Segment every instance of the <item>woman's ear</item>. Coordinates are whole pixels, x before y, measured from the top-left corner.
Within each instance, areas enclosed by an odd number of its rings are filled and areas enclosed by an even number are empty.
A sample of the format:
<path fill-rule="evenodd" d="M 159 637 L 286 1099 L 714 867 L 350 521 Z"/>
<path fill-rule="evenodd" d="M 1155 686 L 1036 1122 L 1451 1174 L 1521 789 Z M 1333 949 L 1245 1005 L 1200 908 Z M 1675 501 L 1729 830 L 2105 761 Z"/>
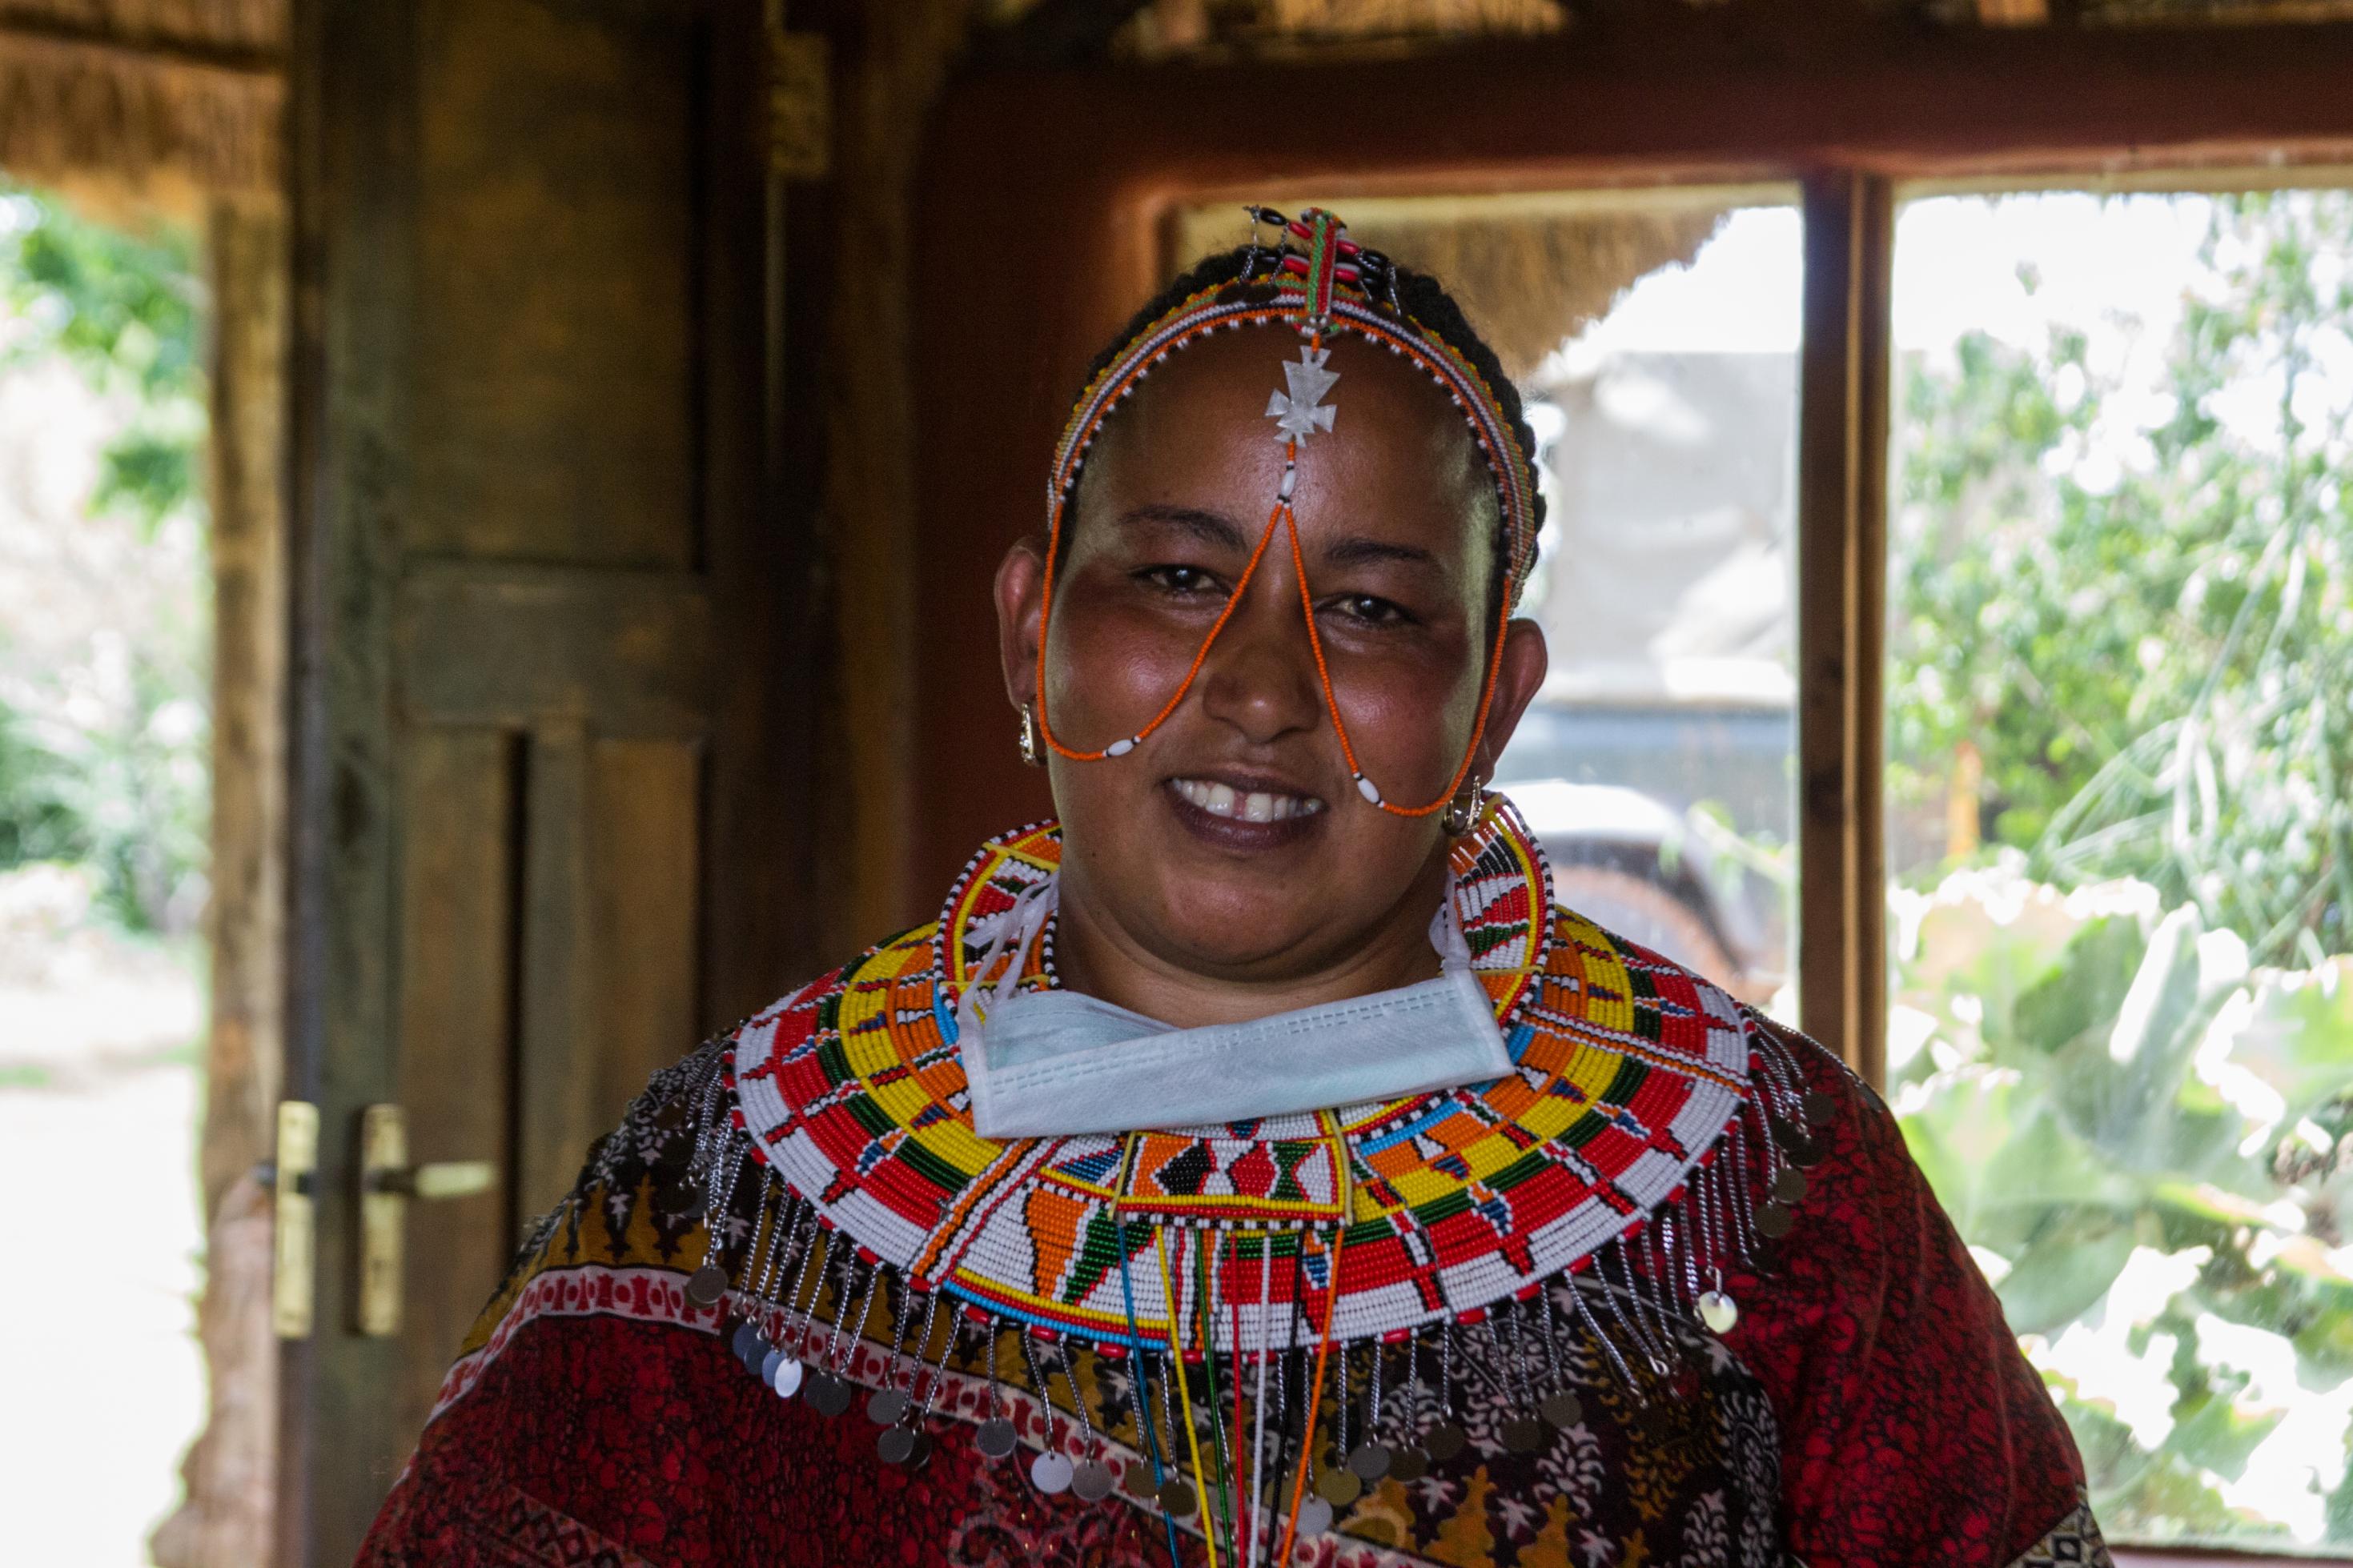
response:
<path fill-rule="evenodd" d="M 1043 629 L 1045 601 L 1045 541 L 1027 535 L 1011 545 L 997 570 L 993 585 L 998 621 L 1000 659 L 1008 699 L 1016 708 L 1035 702 L 1039 639 Z"/>
<path fill-rule="evenodd" d="M 1548 668 L 1548 650 L 1540 623 L 1529 618 L 1515 618 L 1507 623 L 1498 656 L 1494 692 L 1476 767 L 1482 777 L 1493 779 L 1498 759 L 1542 685 Z"/>

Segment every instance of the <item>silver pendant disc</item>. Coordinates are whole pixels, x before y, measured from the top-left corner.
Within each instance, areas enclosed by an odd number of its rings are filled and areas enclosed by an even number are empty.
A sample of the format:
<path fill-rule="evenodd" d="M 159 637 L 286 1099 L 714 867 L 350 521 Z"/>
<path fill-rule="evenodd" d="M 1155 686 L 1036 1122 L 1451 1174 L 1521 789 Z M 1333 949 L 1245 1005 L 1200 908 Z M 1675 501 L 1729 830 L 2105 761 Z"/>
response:
<path fill-rule="evenodd" d="M 1533 1452 L 1545 1446 L 1546 1436 L 1543 1423 L 1532 1417 L 1522 1416 L 1506 1421 L 1501 1428 L 1502 1442 L 1508 1451 L 1524 1454 Z"/>
<path fill-rule="evenodd" d="M 1567 1430 L 1582 1421 L 1584 1414 L 1580 1397 L 1572 1392 L 1562 1390 L 1547 1395 L 1540 1404 L 1539 1410 L 1544 1419 L 1556 1428 Z"/>
<path fill-rule="evenodd" d="M 1775 1180 L 1773 1189 L 1775 1198 L 1786 1204 L 1796 1205 L 1804 1198 L 1809 1189 L 1809 1181 L 1802 1171 L 1794 1166 L 1788 1166 L 1780 1171 Z"/>
<path fill-rule="evenodd" d="M 976 1447 L 986 1457 L 992 1459 L 1002 1459 L 1012 1452 L 1017 1443 L 1017 1432 L 1011 1421 L 999 1417 L 982 1422 L 976 1435 Z"/>
<path fill-rule="evenodd" d="M 887 1426 L 894 1424 L 906 1410 L 908 1403 L 905 1394 L 893 1389 L 884 1389 L 875 1393 L 867 1403 L 865 1412 L 868 1419 L 876 1425 Z"/>
<path fill-rule="evenodd" d="M 789 1399 L 801 1388 L 804 1378 L 804 1365 L 797 1359 L 786 1357 L 779 1361 L 769 1384 L 780 1398 Z"/>
<path fill-rule="evenodd" d="M 1335 1507 L 1353 1503 L 1363 1492 L 1363 1482 L 1354 1472 L 1345 1468 L 1325 1470 L 1316 1480 L 1315 1491 L 1320 1498 Z"/>
<path fill-rule="evenodd" d="M 1385 1446 L 1377 1442 L 1367 1442 L 1356 1447 L 1347 1458 L 1346 1468 L 1361 1480 L 1369 1483 L 1378 1480 L 1390 1470 L 1392 1460 L 1391 1451 Z"/>
<path fill-rule="evenodd" d="M 1392 1458 L 1388 1472 L 1390 1479 L 1409 1483 L 1423 1478 L 1429 1472 L 1430 1456 L 1423 1450 L 1415 1447 L 1408 1447 L 1397 1451 Z"/>
<path fill-rule="evenodd" d="M 1058 1495 L 1070 1488 L 1074 1477 L 1074 1467 L 1067 1457 L 1050 1450 L 1039 1454 L 1031 1463 L 1030 1477 L 1037 1489 L 1046 1495 Z"/>
<path fill-rule="evenodd" d="M 1701 1293 L 1697 1300 L 1698 1312 L 1704 1325 L 1715 1334 L 1723 1335 L 1731 1331 L 1738 1323 L 1739 1312 L 1737 1305 L 1729 1295 L 1720 1290 L 1713 1289 Z"/>
<path fill-rule="evenodd" d="M 1451 1460 L 1461 1453 L 1467 1440 L 1465 1431 L 1459 1426 L 1448 1420 L 1433 1426 L 1423 1439 L 1422 1446 L 1432 1459 L 1442 1462 Z"/>
<path fill-rule="evenodd" d="M 1757 1230 L 1767 1237 L 1778 1239 L 1788 1235 L 1792 1226 L 1792 1210 L 1777 1200 L 1767 1202 L 1757 1211 L 1755 1221 Z"/>
<path fill-rule="evenodd" d="M 1196 1496 L 1191 1487 L 1173 1473 L 1166 1477 L 1155 1490 L 1155 1498 L 1165 1513 L 1174 1518 L 1190 1517 L 1197 1506 Z"/>
<path fill-rule="evenodd" d="M 805 1402 L 825 1417 L 837 1417 L 847 1411 L 852 1399 L 850 1389 L 841 1379 L 828 1373 L 819 1373 L 809 1379 Z"/>
<path fill-rule="evenodd" d="M 1308 1499 L 1302 1505 L 1297 1515 L 1297 1527 L 1300 1534 L 1306 1536 L 1322 1535 L 1332 1528 L 1335 1511 L 1333 1504 L 1319 1496 Z"/>
<path fill-rule="evenodd" d="M 1111 1471 L 1099 1462 L 1089 1460 L 1081 1463 L 1074 1468 L 1071 1487 L 1073 1495 L 1085 1501 L 1098 1501 L 1108 1496 L 1114 1484 Z"/>
<path fill-rule="evenodd" d="M 884 1462 L 893 1465 L 904 1464 L 913 1455 L 915 1444 L 915 1435 L 903 1427 L 892 1426 L 881 1433 L 876 1439 L 877 1452 Z"/>
<path fill-rule="evenodd" d="M 707 1262 L 691 1276 L 685 1289 L 689 1301 L 697 1307 L 707 1308 L 716 1305 L 724 1296 L 731 1283 L 725 1270 Z"/>

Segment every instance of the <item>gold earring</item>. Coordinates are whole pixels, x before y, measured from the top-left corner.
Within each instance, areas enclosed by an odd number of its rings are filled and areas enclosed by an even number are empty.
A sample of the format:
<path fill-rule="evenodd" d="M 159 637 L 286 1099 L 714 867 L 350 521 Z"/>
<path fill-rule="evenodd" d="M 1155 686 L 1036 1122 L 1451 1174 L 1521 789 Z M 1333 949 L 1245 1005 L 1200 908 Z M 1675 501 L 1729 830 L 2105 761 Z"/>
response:
<path fill-rule="evenodd" d="M 1451 801 L 1441 819 L 1441 829 L 1451 837 L 1462 838 L 1476 830 L 1484 816 L 1487 798 L 1482 781 L 1474 775 L 1469 782 L 1466 789 Z"/>
<path fill-rule="evenodd" d="M 1034 767 L 1045 766 L 1039 737 L 1039 733 L 1031 704 L 1025 702 L 1019 705 L 1020 723 L 1018 741 L 1020 754 L 1024 763 Z"/>

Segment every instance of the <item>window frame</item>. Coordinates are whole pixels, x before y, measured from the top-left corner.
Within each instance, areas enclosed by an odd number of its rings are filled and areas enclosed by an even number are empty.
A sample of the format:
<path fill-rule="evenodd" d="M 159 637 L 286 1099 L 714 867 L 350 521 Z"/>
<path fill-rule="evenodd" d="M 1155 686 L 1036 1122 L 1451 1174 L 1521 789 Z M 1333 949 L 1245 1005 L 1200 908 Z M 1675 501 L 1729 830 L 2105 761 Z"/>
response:
<path fill-rule="evenodd" d="M 1801 1026 L 1877 1086 L 1884 1076 L 1885 942 L 1882 787 L 1892 247 L 1898 191 L 2121 185 L 2227 185 L 2254 169 L 2270 184 L 2353 165 L 2353 22 L 2201 28 L 1926 30 L 1896 17 L 1692 13 L 1672 6 L 1559 38 L 1468 44 L 1406 58 L 981 72 L 944 93 L 914 189 L 917 296 L 911 347 L 915 510 L 900 539 L 870 542 L 844 563 L 846 616 L 892 605 L 936 646 L 991 647 L 994 632 L 976 594 L 1008 542 L 1038 523 L 1036 480 L 1086 357 L 1157 284 L 1178 208 L 1308 187 L 1338 197 L 1794 182 L 1801 188 L 1805 253 L 1798 471 L 1797 962 Z M 973 844 L 1013 817 L 1042 814 L 1042 789 L 1003 742 L 994 705 L 972 702 L 968 663 L 924 660 L 905 637 L 883 651 L 865 644 L 869 678 L 904 698 L 887 717 L 911 821 L 893 851 L 861 869 L 867 899 L 920 910 Z"/>

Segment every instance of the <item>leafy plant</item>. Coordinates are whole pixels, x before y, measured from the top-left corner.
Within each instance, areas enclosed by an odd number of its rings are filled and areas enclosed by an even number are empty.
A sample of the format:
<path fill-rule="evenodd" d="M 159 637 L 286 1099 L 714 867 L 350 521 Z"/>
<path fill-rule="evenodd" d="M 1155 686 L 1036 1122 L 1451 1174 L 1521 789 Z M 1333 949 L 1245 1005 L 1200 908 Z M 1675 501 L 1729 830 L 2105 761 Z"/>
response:
<path fill-rule="evenodd" d="M 100 393 L 122 401 L 131 416 L 104 450 L 93 507 L 123 507 L 151 525 L 179 510 L 202 510 L 201 459 L 206 421 L 200 330 L 202 305 L 193 233 L 162 223 L 137 232 L 86 220 L 47 194 L 0 184 L 0 289 L 16 328 L 0 356 L 0 371 L 52 355 L 63 355 Z"/>
<path fill-rule="evenodd" d="M 2031 851 L 2036 874 L 2064 887 L 2129 875 L 2246 939 L 2256 962 L 2312 962 L 2353 946 L 2353 451 L 2347 364 L 2353 363 L 2353 191 L 2295 191 L 2214 198 L 2197 281 L 2164 360 L 2160 418 L 2126 405 L 2117 368 L 2104 363 L 2084 323 L 2055 327 L 2039 355 L 1972 333 L 1951 363 L 1910 366 L 1899 445 L 1889 684 L 1891 780 L 1898 803 L 1945 788 L 1965 747 L 1983 760 L 1980 814 L 1987 840 Z"/>
<path fill-rule="evenodd" d="M 195 237 L 166 225 L 134 233 L 90 221 L 53 197 L 0 184 L 0 377 L 45 376 L 38 398 L 15 397 L 11 413 L 38 432 L 11 431 L 28 458 L 48 441 L 100 439 L 96 478 L 76 514 L 54 515 L 37 484 L 0 516 L 0 564 L 29 562 L 39 587 L 10 582 L 0 627 L 0 868 L 42 858 L 83 862 L 101 871 L 104 907 L 132 930 L 186 931 L 203 904 L 206 850 L 209 647 L 200 458 L 206 425 Z"/>
<path fill-rule="evenodd" d="M 2140 882 L 2064 890 L 2027 879 L 2015 855 L 2003 866 L 1956 873 L 1933 893 L 1899 895 L 1893 1098 L 1915 1155 L 1981 1262 L 2076 1430 L 2104 1524 L 2121 1538 L 2228 1542 L 2316 1536 L 2353 1543 L 2343 1405 L 2353 1394 L 2353 1256 L 2343 1252 L 2353 1190 L 2353 957 L 2295 973 L 2249 967 L 2246 942 Z M 2324 1450 L 2311 1437 L 2335 1407 Z"/>

